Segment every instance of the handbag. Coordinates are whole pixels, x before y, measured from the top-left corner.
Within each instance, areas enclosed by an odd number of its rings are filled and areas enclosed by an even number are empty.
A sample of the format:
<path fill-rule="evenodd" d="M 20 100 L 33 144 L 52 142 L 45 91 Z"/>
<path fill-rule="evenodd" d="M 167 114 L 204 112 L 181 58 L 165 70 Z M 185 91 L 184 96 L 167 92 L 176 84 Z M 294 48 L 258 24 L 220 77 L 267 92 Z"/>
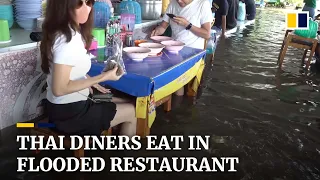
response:
<path fill-rule="evenodd" d="M 113 94 L 111 93 L 103 93 L 99 91 L 95 88 L 91 88 L 93 89 L 93 93 L 88 96 L 85 95 L 79 92 L 78 93 L 86 97 L 90 100 L 95 103 L 111 102 L 112 102 L 112 100 Z"/>
<path fill-rule="evenodd" d="M 95 88 L 91 88 L 93 89 L 93 94 L 91 94 L 92 101 L 93 99 L 95 102 L 96 103 L 107 102 L 111 102 L 113 95 L 112 93 L 103 93 L 99 91 Z"/>

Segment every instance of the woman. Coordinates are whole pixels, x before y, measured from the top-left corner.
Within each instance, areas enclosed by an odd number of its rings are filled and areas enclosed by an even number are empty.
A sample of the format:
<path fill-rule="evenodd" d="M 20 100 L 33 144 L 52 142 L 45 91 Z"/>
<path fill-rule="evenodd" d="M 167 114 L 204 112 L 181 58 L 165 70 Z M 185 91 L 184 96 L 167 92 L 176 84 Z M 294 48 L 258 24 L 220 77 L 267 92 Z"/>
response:
<path fill-rule="evenodd" d="M 203 49 L 205 40 L 210 38 L 211 26 L 212 21 L 213 21 L 210 2 L 207 0 L 172 0 L 168 7 L 161 23 L 156 29 L 152 31 L 151 36 L 162 35 L 170 24 L 172 31 L 172 35 L 173 39 L 180 41 L 186 44 L 186 46 L 194 48 Z M 176 94 L 180 96 L 184 94 L 184 91 L 182 87 Z M 173 18 L 171 18 L 166 14 L 172 14 L 176 16 Z"/>
<path fill-rule="evenodd" d="M 135 107 L 128 103 L 121 103 L 116 105 L 112 102 L 108 103 L 95 103 L 88 98 L 91 87 L 95 88 L 101 92 L 106 93 L 110 91 L 97 84 L 106 81 L 115 81 L 121 78 L 122 75 L 118 76 L 116 74 L 117 68 L 93 77 L 88 76 L 87 74 L 91 66 L 91 61 L 87 52 L 92 40 L 92 29 L 93 19 L 92 8 L 95 0 L 48 0 L 47 3 L 46 17 L 43 26 L 43 38 L 41 44 L 41 53 L 42 63 L 41 67 L 43 72 L 47 74 L 47 82 L 48 86 L 47 91 L 49 121 L 55 124 L 57 130 L 67 134 L 90 135 L 101 135 L 102 131 L 106 130 L 123 122 L 121 134 L 132 136 L 136 134 L 136 128 Z"/>

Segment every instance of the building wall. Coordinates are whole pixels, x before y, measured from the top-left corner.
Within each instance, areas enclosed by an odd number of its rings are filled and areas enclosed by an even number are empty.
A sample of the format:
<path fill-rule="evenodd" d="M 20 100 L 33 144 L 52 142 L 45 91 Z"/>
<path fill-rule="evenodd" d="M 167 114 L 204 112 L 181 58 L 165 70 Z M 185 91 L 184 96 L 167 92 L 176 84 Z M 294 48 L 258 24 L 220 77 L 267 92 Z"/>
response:
<path fill-rule="evenodd" d="M 43 88 L 42 88 L 45 84 L 45 75 L 41 72 L 40 67 L 40 61 L 38 61 L 38 51 L 36 47 L 31 49 L 0 54 L 0 70 L 1 74 L 0 79 L 0 129 L 2 129 L 15 124 L 15 123 L 20 122 L 27 121 L 33 119 L 38 116 L 42 114 L 40 103 L 43 98 L 45 98 L 45 92 Z"/>

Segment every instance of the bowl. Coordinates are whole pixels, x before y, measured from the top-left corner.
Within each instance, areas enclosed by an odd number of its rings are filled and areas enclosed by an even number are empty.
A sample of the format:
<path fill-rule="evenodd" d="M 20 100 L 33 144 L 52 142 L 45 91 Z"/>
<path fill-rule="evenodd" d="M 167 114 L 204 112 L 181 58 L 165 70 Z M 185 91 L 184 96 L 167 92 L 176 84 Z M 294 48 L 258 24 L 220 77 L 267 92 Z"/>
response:
<path fill-rule="evenodd" d="M 143 40 L 136 40 L 134 41 L 135 45 L 135 46 L 139 46 L 140 43 L 144 43 L 149 41 L 145 40 L 141 39 Z"/>
<path fill-rule="evenodd" d="M 36 19 L 32 18 L 33 19 L 17 19 L 17 22 L 20 27 L 26 30 L 32 30 L 36 28 Z"/>
<path fill-rule="evenodd" d="M 171 37 L 163 36 L 153 36 L 149 38 L 155 42 L 155 43 L 159 43 L 163 41 L 173 40 L 172 39 Z"/>
<path fill-rule="evenodd" d="M 185 43 L 178 41 L 171 40 L 167 41 L 162 41 L 161 44 L 162 44 L 166 47 L 164 48 L 171 53 L 173 53 L 177 54 L 185 45 Z"/>
<path fill-rule="evenodd" d="M 140 42 L 139 47 L 142 47 L 150 49 L 152 51 L 148 54 L 153 56 L 156 55 L 162 51 L 165 46 L 159 43 L 141 43 Z"/>
<path fill-rule="evenodd" d="M 151 51 L 150 49 L 142 47 L 127 47 L 122 49 L 124 50 L 122 51 L 126 52 L 127 56 L 133 60 L 134 61 L 143 61 L 143 59 L 147 57 Z"/>

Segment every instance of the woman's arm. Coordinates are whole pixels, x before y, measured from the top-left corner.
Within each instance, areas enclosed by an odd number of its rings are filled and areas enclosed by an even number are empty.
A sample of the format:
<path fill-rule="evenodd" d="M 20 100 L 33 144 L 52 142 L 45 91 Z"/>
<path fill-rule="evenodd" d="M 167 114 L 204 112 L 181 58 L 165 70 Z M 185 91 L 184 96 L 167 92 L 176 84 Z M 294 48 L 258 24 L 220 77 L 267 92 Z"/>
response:
<path fill-rule="evenodd" d="M 70 75 L 72 67 L 72 66 L 54 63 L 53 68 L 53 78 L 52 91 L 55 96 L 61 96 L 79 91 L 90 87 L 98 83 L 109 80 L 116 80 L 120 79 L 121 76 L 117 76 L 116 73 L 117 69 L 117 65 L 114 69 L 96 76 L 85 79 L 77 80 L 70 80 Z"/>
<path fill-rule="evenodd" d="M 110 93 L 111 92 L 110 89 L 108 89 L 104 87 L 97 83 L 98 84 L 94 84 L 92 87 L 96 88 L 97 90 L 103 93 Z M 90 89 L 89 88 L 91 95 L 93 92 L 93 91 L 91 87 L 89 87 Z M 87 74 L 86 76 L 87 78 L 91 78 L 92 77 Z"/>

